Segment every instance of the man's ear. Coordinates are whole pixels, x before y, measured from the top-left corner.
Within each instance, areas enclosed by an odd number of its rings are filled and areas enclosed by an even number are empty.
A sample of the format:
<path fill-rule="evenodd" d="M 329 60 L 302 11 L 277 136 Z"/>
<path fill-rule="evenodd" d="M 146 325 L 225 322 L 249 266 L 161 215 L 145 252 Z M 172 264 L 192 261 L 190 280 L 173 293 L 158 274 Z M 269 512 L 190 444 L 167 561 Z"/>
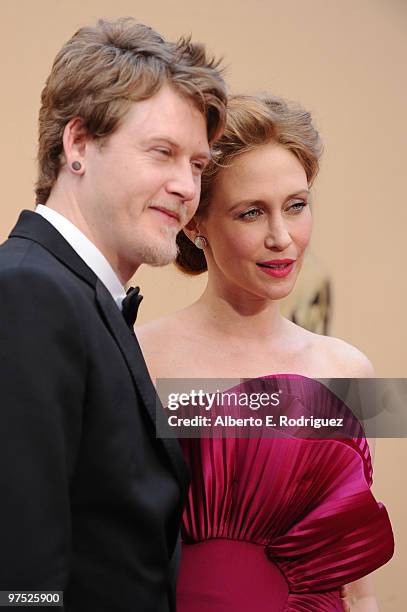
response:
<path fill-rule="evenodd" d="M 66 124 L 63 135 L 63 141 L 64 157 L 69 168 L 72 169 L 72 165 L 76 162 L 80 164 L 80 169 L 75 171 L 76 174 L 83 174 L 85 171 L 85 155 L 86 145 L 89 140 L 89 134 L 85 127 L 83 119 L 79 117 L 75 117 Z"/>

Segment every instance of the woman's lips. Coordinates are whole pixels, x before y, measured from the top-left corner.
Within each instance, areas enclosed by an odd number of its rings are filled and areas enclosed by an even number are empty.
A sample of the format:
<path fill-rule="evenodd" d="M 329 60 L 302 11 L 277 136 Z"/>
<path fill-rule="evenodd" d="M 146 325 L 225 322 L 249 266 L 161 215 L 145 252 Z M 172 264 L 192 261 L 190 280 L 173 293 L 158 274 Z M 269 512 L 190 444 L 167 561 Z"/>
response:
<path fill-rule="evenodd" d="M 256 265 L 264 272 L 269 275 L 276 278 L 281 278 L 287 276 L 292 270 L 295 264 L 295 260 L 274 260 L 273 261 L 257 263 Z"/>

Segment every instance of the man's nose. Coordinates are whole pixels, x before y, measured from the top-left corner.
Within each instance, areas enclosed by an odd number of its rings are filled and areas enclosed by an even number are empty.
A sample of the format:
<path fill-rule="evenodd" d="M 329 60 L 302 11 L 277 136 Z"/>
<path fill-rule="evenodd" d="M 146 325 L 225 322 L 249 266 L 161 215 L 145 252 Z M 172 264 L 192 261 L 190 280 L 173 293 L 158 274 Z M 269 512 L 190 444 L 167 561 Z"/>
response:
<path fill-rule="evenodd" d="M 200 182 L 199 178 L 194 174 L 193 169 L 189 161 L 187 162 L 179 163 L 174 169 L 174 173 L 170 180 L 167 183 L 167 191 L 173 195 L 175 195 L 185 202 L 193 200 L 199 195 L 199 190 Z"/>

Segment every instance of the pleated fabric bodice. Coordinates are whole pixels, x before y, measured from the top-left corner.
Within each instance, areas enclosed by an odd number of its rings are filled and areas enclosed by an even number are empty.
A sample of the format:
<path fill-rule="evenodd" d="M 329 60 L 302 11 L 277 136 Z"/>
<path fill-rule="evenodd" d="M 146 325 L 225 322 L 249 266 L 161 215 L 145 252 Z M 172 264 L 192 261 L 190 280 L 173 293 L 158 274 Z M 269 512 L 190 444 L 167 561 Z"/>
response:
<path fill-rule="evenodd" d="M 245 612 L 252 609 L 261 612 L 339 611 L 343 609 L 339 595 L 340 587 L 368 574 L 388 561 L 393 553 L 393 535 L 386 509 L 372 494 L 372 465 L 367 441 L 363 436 L 344 439 L 306 439 L 290 436 L 270 438 L 204 438 L 179 440 L 193 476 L 182 524 L 183 550 L 178 588 L 178 612 Z M 338 411 L 338 399 L 315 381 L 298 377 L 286 383 L 292 396 L 301 396 L 301 404 L 307 395 L 314 408 L 316 402 L 324 406 L 324 414 Z"/>

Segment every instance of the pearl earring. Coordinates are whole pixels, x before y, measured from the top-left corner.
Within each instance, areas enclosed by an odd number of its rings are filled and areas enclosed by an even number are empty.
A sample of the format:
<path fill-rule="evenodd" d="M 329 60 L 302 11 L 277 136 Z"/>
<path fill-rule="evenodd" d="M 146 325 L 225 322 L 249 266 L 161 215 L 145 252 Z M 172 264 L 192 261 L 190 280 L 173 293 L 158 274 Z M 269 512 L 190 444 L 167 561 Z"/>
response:
<path fill-rule="evenodd" d="M 204 236 L 200 235 L 197 235 L 194 239 L 194 245 L 199 249 L 203 250 L 208 244 L 207 240 Z"/>

